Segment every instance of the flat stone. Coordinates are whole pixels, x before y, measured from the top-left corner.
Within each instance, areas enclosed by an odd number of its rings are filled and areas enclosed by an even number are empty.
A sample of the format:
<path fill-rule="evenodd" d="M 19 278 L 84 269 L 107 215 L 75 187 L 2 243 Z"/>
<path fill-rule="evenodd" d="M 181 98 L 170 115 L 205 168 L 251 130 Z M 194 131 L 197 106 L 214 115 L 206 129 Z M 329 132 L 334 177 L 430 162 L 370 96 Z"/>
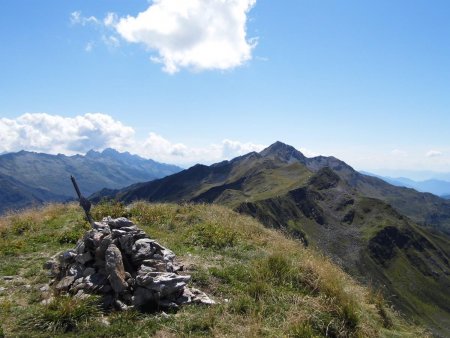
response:
<path fill-rule="evenodd" d="M 167 270 L 167 264 L 163 261 L 157 260 L 153 260 L 149 259 L 151 260 L 144 260 L 142 263 L 141 268 L 142 270 L 142 267 L 149 267 L 153 270 L 147 272 L 173 272 Z"/>
<path fill-rule="evenodd" d="M 83 290 L 79 290 L 75 295 L 74 298 L 79 299 L 84 299 L 89 298 L 89 295 L 84 292 Z"/>
<path fill-rule="evenodd" d="M 74 264 L 70 265 L 68 270 L 67 273 L 69 276 L 73 276 L 76 278 L 78 278 L 82 276 L 83 274 L 83 267 L 79 264 Z"/>
<path fill-rule="evenodd" d="M 154 245 L 157 249 L 159 253 L 162 253 L 166 248 L 157 242 L 155 241 L 153 241 L 153 247 Z"/>
<path fill-rule="evenodd" d="M 138 276 L 137 275 L 135 280 L 137 284 L 138 285 L 145 286 L 150 284 L 153 283 L 153 276 L 150 275 L 151 272 L 153 272 L 153 270 L 148 272 L 142 271 L 141 271 Z"/>
<path fill-rule="evenodd" d="M 78 290 L 85 289 L 87 288 L 83 278 L 77 278 L 73 283 L 71 287 L 71 291 L 73 292 L 77 292 Z"/>
<path fill-rule="evenodd" d="M 173 261 L 175 257 L 175 254 L 170 250 L 165 248 L 162 252 L 163 258 L 166 261 Z"/>
<path fill-rule="evenodd" d="M 86 252 L 86 253 L 79 255 L 76 256 L 75 260 L 79 263 L 83 265 L 84 265 L 89 262 L 93 260 L 93 257 L 91 253 L 90 252 Z"/>
<path fill-rule="evenodd" d="M 65 252 L 64 252 L 61 257 L 63 262 L 67 264 L 73 262 L 77 254 L 75 251 L 76 250 L 69 250 Z"/>
<path fill-rule="evenodd" d="M 132 225 L 134 226 L 121 227 L 120 230 L 127 232 L 135 232 L 139 230 L 137 227 L 138 226 Z"/>
<path fill-rule="evenodd" d="M 158 305 L 162 308 L 169 310 L 175 310 L 179 308 L 178 304 L 175 303 L 175 302 L 165 299 L 158 301 Z"/>
<path fill-rule="evenodd" d="M 91 282 L 95 285 L 103 285 L 107 284 L 108 278 L 107 280 L 107 276 L 99 272 L 85 278 L 85 279 L 90 281 Z"/>
<path fill-rule="evenodd" d="M 156 260 L 160 260 L 162 261 L 164 260 L 164 256 L 160 254 L 154 254 L 152 257 L 152 259 Z"/>
<path fill-rule="evenodd" d="M 108 223 L 104 222 L 94 222 L 93 227 L 96 230 L 104 230 L 105 228 L 109 228 Z"/>
<path fill-rule="evenodd" d="M 50 290 L 50 286 L 47 284 L 44 285 L 39 288 L 39 290 L 42 292 L 46 292 Z"/>
<path fill-rule="evenodd" d="M 3 276 L 3 280 L 7 281 L 11 281 L 14 280 L 14 276 Z"/>
<path fill-rule="evenodd" d="M 117 299 L 115 299 L 114 304 L 114 306 L 117 310 L 124 311 L 128 310 L 129 307 L 124 303 L 121 301 Z"/>
<path fill-rule="evenodd" d="M 134 293 L 132 300 L 133 305 L 140 307 L 149 303 L 154 303 L 156 304 L 159 299 L 159 297 L 158 293 L 142 287 L 137 287 Z"/>
<path fill-rule="evenodd" d="M 186 285 L 191 277 L 189 276 L 183 276 L 177 275 L 173 273 L 168 273 L 152 272 L 146 274 L 142 276 L 141 275 L 137 276 L 136 280 L 138 285 L 144 286 L 149 289 L 157 292 L 162 296 L 160 297 L 167 296 L 172 294 L 179 293 Z"/>
<path fill-rule="evenodd" d="M 176 302 L 181 305 L 196 304 L 212 305 L 216 304 L 216 302 L 210 298 L 204 293 L 197 289 L 191 288 L 186 287 L 185 289 L 184 287 L 183 293 L 180 297 L 176 299 Z"/>
<path fill-rule="evenodd" d="M 138 261 L 147 259 L 152 258 L 157 249 L 157 248 L 151 245 L 155 242 L 154 241 L 147 238 L 143 239 L 140 239 L 135 242 L 132 248 L 132 257 L 134 261 Z"/>
<path fill-rule="evenodd" d="M 84 241 L 83 240 L 79 240 L 77 243 L 75 250 L 78 254 L 82 254 L 84 253 L 86 248 L 85 245 Z"/>
<path fill-rule="evenodd" d="M 203 292 L 197 289 L 193 288 L 190 289 L 190 290 L 193 295 L 194 293 L 193 302 L 195 303 L 208 305 L 212 305 L 216 304 L 216 302 L 210 298 Z"/>
<path fill-rule="evenodd" d="M 68 291 L 70 287 L 73 283 L 75 281 L 75 277 L 73 276 L 67 276 L 57 283 L 56 288 L 59 291 Z"/>
<path fill-rule="evenodd" d="M 126 218 L 122 217 L 121 218 L 113 219 L 110 217 L 106 217 L 108 218 L 104 218 L 103 221 L 104 222 L 106 221 L 110 228 L 113 229 L 118 229 L 124 227 L 129 227 L 134 225 L 133 222 L 132 222 Z"/>
<path fill-rule="evenodd" d="M 83 272 L 83 277 L 86 277 L 94 274 L 97 271 L 94 268 L 90 267 L 88 268 L 86 268 Z"/>
<path fill-rule="evenodd" d="M 86 284 L 86 289 L 87 289 L 94 292 L 98 291 L 108 284 L 108 281 L 107 277 L 103 274 L 99 272 L 84 278 L 83 282 Z"/>
<path fill-rule="evenodd" d="M 113 238 L 119 238 L 127 234 L 127 232 L 122 230 L 123 229 L 114 229 L 113 228 L 112 233 Z"/>
<path fill-rule="evenodd" d="M 120 237 L 119 240 L 120 245 L 122 249 L 126 254 L 130 255 L 132 254 L 133 246 L 135 241 L 134 237 L 132 233 L 126 233 L 125 235 Z"/>
<path fill-rule="evenodd" d="M 101 232 L 94 229 L 88 232 L 87 232 L 84 238 L 84 242 L 87 249 L 90 250 L 94 251 L 97 247 L 99 247 L 103 237 L 106 236 Z"/>

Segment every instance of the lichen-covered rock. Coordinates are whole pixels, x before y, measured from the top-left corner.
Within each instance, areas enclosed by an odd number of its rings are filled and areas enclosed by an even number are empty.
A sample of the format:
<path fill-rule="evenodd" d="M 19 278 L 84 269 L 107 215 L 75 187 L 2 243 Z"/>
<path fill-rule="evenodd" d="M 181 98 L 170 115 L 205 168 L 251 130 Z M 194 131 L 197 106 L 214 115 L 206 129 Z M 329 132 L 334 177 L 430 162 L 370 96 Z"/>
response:
<path fill-rule="evenodd" d="M 52 284 L 56 292 L 62 293 L 67 292 L 78 298 L 83 298 L 92 293 L 103 295 L 103 306 L 122 310 L 126 310 L 132 307 L 148 307 L 157 309 L 176 308 L 184 304 L 214 304 L 214 301 L 201 291 L 189 288 L 187 284 L 191 276 L 177 274 L 184 268 L 175 263 L 175 254 L 154 240 L 147 237 L 145 233 L 129 220 L 125 218 L 114 219 L 108 217 L 99 222 L 95 222 L 92 229 L 86 233 L 73 250 L 69 250 L 54 257 L 43 266 L 49 270 L 49 275 L 55 279 Z"/>
<path fill-rule="evenodd" d="M 105 268 L 108 275 L 108 279 L 110 283 L 112 288 L 115 292 L 119 294 L 125 291 L 128 285 L 125 280 L 125 271 L 122 258 L 122 255 L 118 247 L 111 243 L 106 251 L 105 256 L 106 265 Z"/>

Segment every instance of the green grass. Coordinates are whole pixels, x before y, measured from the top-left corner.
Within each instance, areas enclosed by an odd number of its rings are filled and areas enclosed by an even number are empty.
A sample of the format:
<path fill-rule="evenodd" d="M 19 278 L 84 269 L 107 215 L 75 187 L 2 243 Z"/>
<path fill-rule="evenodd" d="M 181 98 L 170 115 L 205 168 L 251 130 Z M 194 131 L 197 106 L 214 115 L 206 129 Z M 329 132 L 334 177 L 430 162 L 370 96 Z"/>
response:
<path fill-rule="evenodd" d="M 380 296 L 374 297 L 374 293 L 358 284 L 323 256 L 278 232 L 265 228 L 252 218 L 240 215 L 224 207 L 207 205 L 185 205 L 136 203 L 128 207 L 104 203 L 94 208 L 93 213 L 97 220 L 113 211 L 115 216 L 128 214 L 148 235 L 174 251 L 178 260 L 192 276 L 192 285 L 208 293 L 218 304 L 214 306 L 187 306 L 173 314 L 144 314 L 133 311 L 122 313 L 102 313 L 96 305 L 96 299 L 82 301 L 64 297 L 45 305 L 40 303 L 47 295 L 38 290 L 48 279 L 41 267 L 47 258 L 68 247 L 73 247 L 73 238 L 87 228 L 82 212 L 74 205 L 56 205 L 0 218 L 0 270 L 9 272 L 16 277 L 10 282 L 0 280 L 0 287 L 5 287 L 8 291 L 0 294 L 0 324 L 6 336 L 79 337 L 205 336 L 251 337 L 256 336 L 279 337 L 392 337 L 425 336 L 423 330 L 409 324 L 395 314 Z M 15 224 L 33 224 L 19 234 Z M 24 286 L 31 285 L 31 290 Z"/>
<path fill-rule="evenodd" d="M 59 332 L 66 333 L 66 332 L 79 330 L 85 324 L 101 315 L 100 305 L 95 297 L 93 297 L 83 300 L 73 298 L 69 296 L 60 296 L 53 299 L 46 307 L 37 308 L 22 320 L 22 325 L 32 331 L 57 333 Z"/>

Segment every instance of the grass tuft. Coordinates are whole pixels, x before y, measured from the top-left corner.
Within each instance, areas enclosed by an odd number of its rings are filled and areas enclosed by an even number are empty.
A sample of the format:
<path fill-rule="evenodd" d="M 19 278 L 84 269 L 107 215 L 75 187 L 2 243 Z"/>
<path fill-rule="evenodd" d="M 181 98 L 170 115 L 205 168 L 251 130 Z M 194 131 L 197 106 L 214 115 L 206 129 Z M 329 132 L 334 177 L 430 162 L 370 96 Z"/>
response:
<path fill-rule="evenodd" d="M 98 299 L 94 297 L 90 297 L 86 299 L 78 299 L 67 296 L 60 296 L 52 300 L 50 304 L 42 308 L 40 308 L 38 312 L 33 313 L 31 318 L 26 319 L 23 324 L 33 330 L 45 331 L 54 333 L 59 332 L 64 332 L 74 331 L 82 325 L 100 316 L 101 312 Z"/>
<path fill-rule="evenodd" d="M 228 247 L 232 247 L 237 243 L 238 235 L 236 231 L 222 227 L 218 224 L 208 223 L 200 223 L 193 227 L 190 240 L 194 244 L 206 248 L 218 249 L 222 249 Z"/>
<path fill-rule="evenodd" d="M 91 211 L 92 216 L 96 220 L 100 220 L 105 217 L 110 216 L 114 218 L 124 217 L 131 218 L 131 213 L 122 202 L 111 200 L 104 199 L 94 206 Z"/>

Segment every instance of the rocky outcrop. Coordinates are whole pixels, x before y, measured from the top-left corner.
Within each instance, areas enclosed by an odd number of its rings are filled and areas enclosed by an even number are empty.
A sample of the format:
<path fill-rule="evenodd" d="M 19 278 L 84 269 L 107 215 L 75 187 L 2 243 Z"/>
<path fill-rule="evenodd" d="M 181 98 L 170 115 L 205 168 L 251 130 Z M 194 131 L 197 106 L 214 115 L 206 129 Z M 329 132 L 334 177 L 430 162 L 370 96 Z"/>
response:
<path fill-rule="evenodd" d="M 75 248 L 58 254 L 45 264 L 50 276 L 54 278 L 51 283 L 56 293 L 68 293 L 78 297 L 85 297 L 89 294 L 102 294 L 105 307 L 113 307 L 120 310 L 125 310 L 132 307 L 143 309 L 175 309 L 184 304 L 214 304 L 213 300 L 208 297 L 205 293 L 187 286 L 191 276 L 181 274 L 182 268 L 174 262 L 175 254 L 149 237 L 132 222 L 125 218 L 113 219 L 109 217 L 99 222 L 95 222 L 92 230 L 88 231 L 78 242 Z"/>

